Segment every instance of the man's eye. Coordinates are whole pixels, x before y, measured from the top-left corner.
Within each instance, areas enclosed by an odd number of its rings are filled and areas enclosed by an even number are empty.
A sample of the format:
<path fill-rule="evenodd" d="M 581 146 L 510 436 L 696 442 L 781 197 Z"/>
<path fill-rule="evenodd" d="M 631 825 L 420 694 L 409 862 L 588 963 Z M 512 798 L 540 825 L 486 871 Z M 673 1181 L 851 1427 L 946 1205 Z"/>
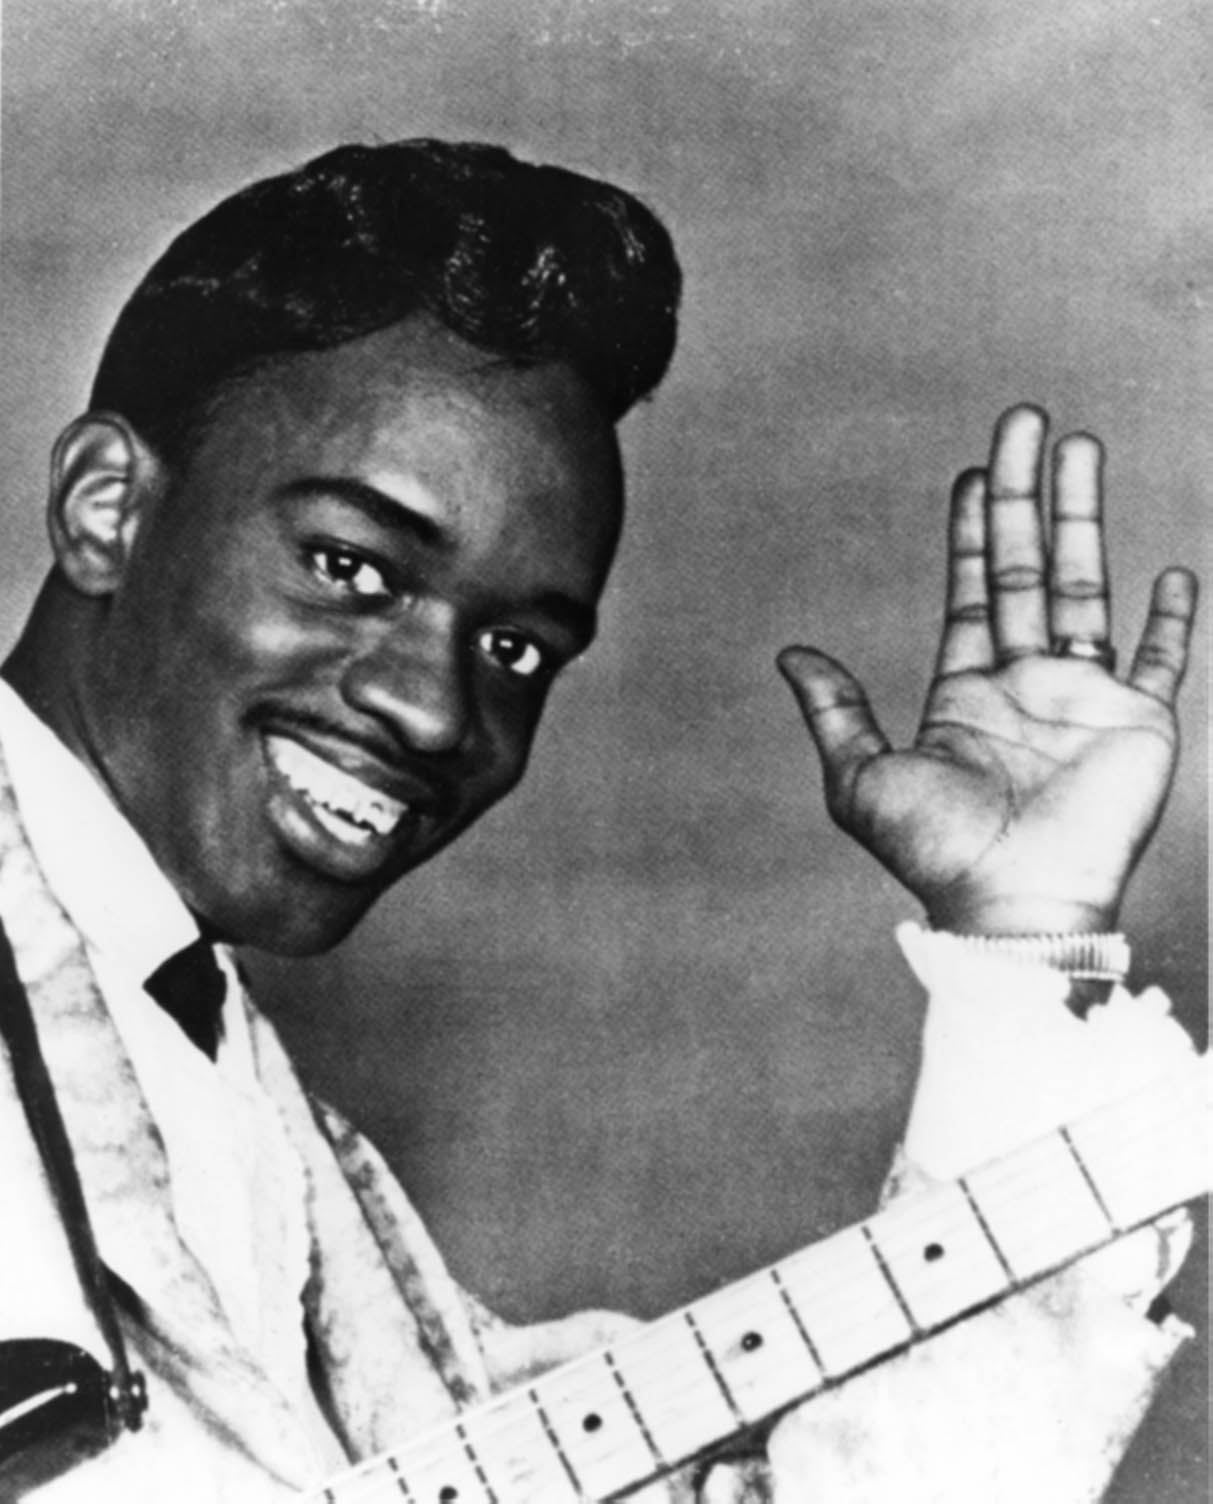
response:
<path fill-rule="evenodd" d="M 309 550 L 308 556 L 313 571 L 322 581 L 344 593 L 364 598 L 389 596 L 390 591 L 382 570 L 358 554 L 349 550 L 331 546 L 317 546 Z"/>
<path fill-rule="evenodd" d="M 522 678 L 531 678 L 540 674 L 547 666 L 547 654 L 529 638 L 518 632 L 505 629 L 495 628 L 482 631 L 477 639 L 478 648 L 494 662 L 511 673 Z"/>

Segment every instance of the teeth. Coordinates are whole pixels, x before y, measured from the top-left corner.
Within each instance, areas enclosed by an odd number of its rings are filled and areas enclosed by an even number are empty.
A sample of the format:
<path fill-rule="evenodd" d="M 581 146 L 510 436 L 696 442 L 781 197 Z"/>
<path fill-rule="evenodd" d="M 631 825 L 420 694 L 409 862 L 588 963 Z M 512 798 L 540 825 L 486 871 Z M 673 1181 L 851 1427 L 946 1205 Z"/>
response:
<path fill-rule="evenodd" d="M 314 754 L 288 737 L 268 736 L 266 746 L 272 763 L 292 787 L 307 799 L 321 824 L 338 838 L 348 840 L 356 833 L 362 839 L 371 833 L 383 837 L 391 834 L 408 810 L 407 805 L 367 785 Z"/>

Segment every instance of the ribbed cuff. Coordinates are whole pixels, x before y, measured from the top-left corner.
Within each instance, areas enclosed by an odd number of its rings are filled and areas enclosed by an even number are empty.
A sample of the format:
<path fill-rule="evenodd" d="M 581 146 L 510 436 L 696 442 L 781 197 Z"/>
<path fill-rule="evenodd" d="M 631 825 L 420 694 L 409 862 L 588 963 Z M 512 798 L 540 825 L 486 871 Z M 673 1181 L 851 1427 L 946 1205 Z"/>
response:
<path fill-rule="evenodd" d="M 1128 975 L 1131 962 L 1131 950 L 1125 935 L 1117 933 L 1066 932 L 1051 934 L 1003 936 L 972 935 L 943 932 L 970 951 L 1034 965 L 1043 965 L 1077 979 L 1122 983 Z"/>

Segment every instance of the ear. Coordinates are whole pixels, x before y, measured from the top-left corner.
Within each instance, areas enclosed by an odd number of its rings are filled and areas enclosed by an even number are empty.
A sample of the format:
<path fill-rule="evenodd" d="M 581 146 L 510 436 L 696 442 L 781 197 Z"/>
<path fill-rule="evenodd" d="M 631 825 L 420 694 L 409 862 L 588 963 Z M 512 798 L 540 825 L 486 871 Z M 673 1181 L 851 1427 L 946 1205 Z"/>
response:
<path fill-rule="evenodd" d="M 57 563 L 72 585 L 85 595 L 100 596 L 112 593 L 122 580 L 140 521 L 163 488 L 163 464 L 124 418 L 112 413 L 89 413 L 71 423 L 58 438 L 52 454 L 48 519 L 49 534 Z"/>

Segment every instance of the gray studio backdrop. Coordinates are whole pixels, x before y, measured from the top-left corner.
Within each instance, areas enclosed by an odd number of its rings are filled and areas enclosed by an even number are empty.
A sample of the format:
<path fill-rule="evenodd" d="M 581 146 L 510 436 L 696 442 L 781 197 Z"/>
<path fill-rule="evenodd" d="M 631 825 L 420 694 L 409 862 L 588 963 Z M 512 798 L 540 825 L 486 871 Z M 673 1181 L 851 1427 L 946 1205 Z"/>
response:
<path fill-rule="evenodd" d="M 816 768 L 771 658 L 786 640 L 814 640 L 854 664 L 898 736 L 912 731 L 937 631 L 946 484 L 957 467 L 981 460 L 999 406 L 1026 396 L 1108 438 L 1120 647 L 1129 648 L 1156 565 L 1199 559 L 1204 529 L 1195 320 L 1209 296 L 1209 252 L 1198 226 L 1198 126 L 1208 47 L 1198 6 L 1163 0 L 814 0 L 238 0 L 5 0 L 4 38 L 1 626 L 11 638 L 41 574 L 44 458 L 57 427 L 80 408 L 104 332 L 128 286 L 177 226 L 234 186 L 344 139 L 438 133 L 491 139 L 622 180 L 666 213 L 688 273 L 683 339 L 669 385 L 625 425 L 632 513 L 599 644 L 556 695 L 528 783 L 505 808 L 390 898 L 341 953 L 303 966 L 253 961 L 265 998 L 312 1081 L 367 1126 L 401 1170 L 462 1279 L 514 1318 L 600 1303 L 654 1313 L 869 1210 L 910 1091 L 921 1003 L 894 954 L 891 927 L 914 908 L 823 816 Z M 1206 989 L 1204 650 L 1185 699 L 1186 764 L 1127 916 L 1143 978 L 1161 982 L 1199 1032 Z M 1119 1501 L 1206 1499 L 1203 1343 L 1182 1358 L 1116 1492 Z M 1201 1253 L 1180 1282 L 1179 1304 L 1200 1308 Z"/>

